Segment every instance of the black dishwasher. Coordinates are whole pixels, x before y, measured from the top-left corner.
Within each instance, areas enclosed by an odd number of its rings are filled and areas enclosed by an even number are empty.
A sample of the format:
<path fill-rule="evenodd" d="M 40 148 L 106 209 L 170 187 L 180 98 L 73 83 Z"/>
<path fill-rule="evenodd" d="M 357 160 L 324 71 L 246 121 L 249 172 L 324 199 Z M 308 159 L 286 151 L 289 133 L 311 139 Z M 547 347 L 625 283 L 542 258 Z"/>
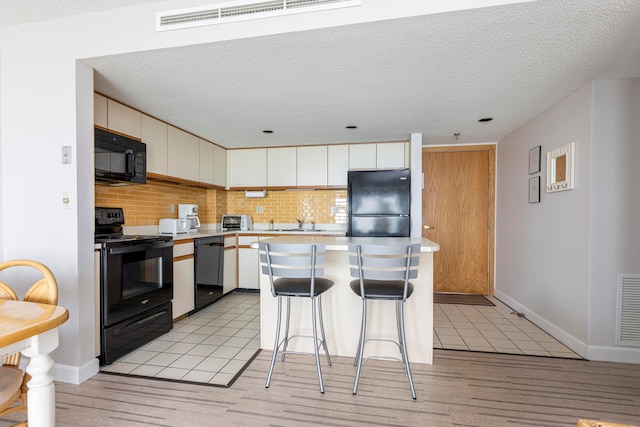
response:
<path fill-rule="evenodd" d="M 195 307 L 194 312 L 204 308 L 223 296 L 224 236 L 213 236 L 194 239 L 195 277 Z"/>

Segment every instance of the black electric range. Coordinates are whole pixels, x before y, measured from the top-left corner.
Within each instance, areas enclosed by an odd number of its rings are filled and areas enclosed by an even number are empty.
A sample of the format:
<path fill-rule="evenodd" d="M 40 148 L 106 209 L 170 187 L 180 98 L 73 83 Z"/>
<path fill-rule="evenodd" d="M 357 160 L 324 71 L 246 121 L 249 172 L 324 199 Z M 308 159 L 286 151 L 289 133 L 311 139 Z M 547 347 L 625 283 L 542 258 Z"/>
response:
<path fill-rule="evenodd" d="M 122 208 L 109 208 L 95 207 L 95 243 L 100 244 L 100 298 L 101 364 L 109 364 L 128 353 L 171 330 L 173 323 L 172 309 L 173 287 L 173 239 L 169 236 L 123 235 L 124 214 Z"/>

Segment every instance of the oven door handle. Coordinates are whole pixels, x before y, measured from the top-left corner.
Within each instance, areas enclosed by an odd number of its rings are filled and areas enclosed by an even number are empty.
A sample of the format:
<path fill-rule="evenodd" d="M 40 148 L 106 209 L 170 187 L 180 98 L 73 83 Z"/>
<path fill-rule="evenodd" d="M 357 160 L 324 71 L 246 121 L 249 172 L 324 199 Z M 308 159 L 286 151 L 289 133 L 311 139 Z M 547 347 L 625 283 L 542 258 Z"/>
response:
<path fill-rule="evenodd" d="M 149 243 L 137 244 L 126 246 L 114 248 L 108 248 L 108 254 L 110 255 L 130 253 L 135 252 L 139 252 L 154 249 L 160 249 L 174 246 L 173 245 L 173 241 L 167 241 L 165 242 L 153 242 Z"/>

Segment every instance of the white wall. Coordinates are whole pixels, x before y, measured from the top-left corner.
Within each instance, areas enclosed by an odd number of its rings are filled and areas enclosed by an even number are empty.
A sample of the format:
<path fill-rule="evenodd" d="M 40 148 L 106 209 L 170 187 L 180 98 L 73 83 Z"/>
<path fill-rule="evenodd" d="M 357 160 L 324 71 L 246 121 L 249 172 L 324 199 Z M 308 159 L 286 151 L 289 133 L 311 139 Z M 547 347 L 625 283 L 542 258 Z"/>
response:
<path fill-rule="evenodd" d="M 588 85 L 499 141 L 497 167 L 496 242 L 496 262 L 495 287 L 497 296 L 582 355 L 586 354 L 587 333 L 588 267 L 589 175 L 591 140 L 591 86 Z M 528 204 L 528 159 L 529 149 L 542 145 L 543 166 L 540 175 L 542 189 L 546 181 L 546 152 L 570 143 L 576 142 L 576 190 L 553 193 L 541 192 L 541 203 Z"/>
<path fill-rule="evenodd" d="M 640 154 L 640 78 L 592 82 L 501 140 L 498 149 L 497 237 L 496 248 L 496 295 L 518 310 L 554 336 L 588 359 L 640 363 L 640 348 L 620 346 L 615 344 L 616 322 L 617 282 L 619 273 L 640 274 L 640 169 L 637 165 Z M 540 204 L 527 204 L 527 181 L 526 162 L 529 149 L 541 144 L 543 153 L 570 142 L 576 142 L 576 190 L 549 194 L 542 192 Z M 542 181 L 544 185 L 546 168 L 543 162 Z"/>
<path fill-rule="evenodd" d="M 640 363 L 640 348 L 615 347 L 616 291 L 618 273 L 640 274 L 640 168 L 637 164 L 640 160 L 640 79 L 626 79 L 593 82 L 592 166 L 591 171 L 591 192 L 590 203 L 591 209 L 589 269 L 589 306 L 588 357 L 593 359 L 616 360 Z"/>
<path fill-rule="evenodd" d="M 411 225 L 410 236 L 415 238 L 422 237 L 422 197 L 423 185 L 422 162 L 422 134 L 411 134 L 410 147 L 410 159 L 411 179 Z"/>

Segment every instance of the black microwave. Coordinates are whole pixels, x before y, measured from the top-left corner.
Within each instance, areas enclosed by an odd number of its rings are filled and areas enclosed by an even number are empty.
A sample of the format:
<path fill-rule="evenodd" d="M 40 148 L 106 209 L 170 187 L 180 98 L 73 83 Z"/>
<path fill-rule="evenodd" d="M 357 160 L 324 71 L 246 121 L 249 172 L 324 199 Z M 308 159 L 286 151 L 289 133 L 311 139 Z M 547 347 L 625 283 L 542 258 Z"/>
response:
<path fill-rule="evenodd" d="M 94 158 L 95 166 L 95 180 L 99 182 L 114 183 L 131 183 L 146 184 L 146 144 L 124 136 L 116 134 L 96 128 L 95 133 Z"/>

